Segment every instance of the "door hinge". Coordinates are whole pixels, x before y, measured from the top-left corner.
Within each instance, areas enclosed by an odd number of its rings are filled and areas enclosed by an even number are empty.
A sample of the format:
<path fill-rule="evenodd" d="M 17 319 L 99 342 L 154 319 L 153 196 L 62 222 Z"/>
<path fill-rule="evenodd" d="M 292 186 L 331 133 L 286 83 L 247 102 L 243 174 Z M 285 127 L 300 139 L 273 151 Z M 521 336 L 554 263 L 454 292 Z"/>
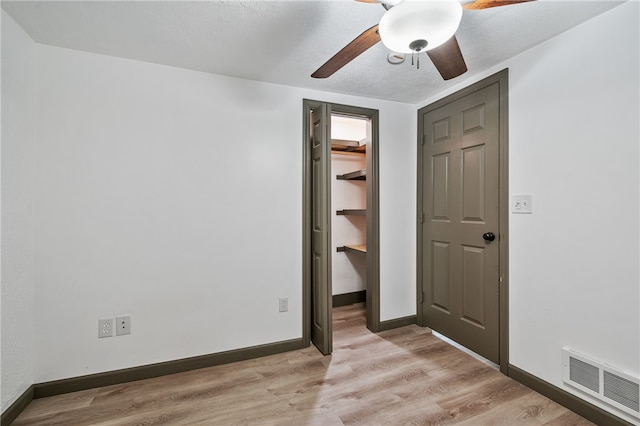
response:
<path fill-rule="evenodd" d="M 423 134 L 421 138 L 421 145 L 424 145 L 425 143 L 426 137 L 427 136 Z"/>
<path fill-rule="evenodd" d="M 423 213 L 421 213 L 420 222 L 422 224 L 424 224 L 425 220 L 425 214 Z"/>
<path fill-rule="evenodd" d="M 424 304 L 424 291 L 422 291 L 421 294 L 420 303 L 421 305 Z"/>

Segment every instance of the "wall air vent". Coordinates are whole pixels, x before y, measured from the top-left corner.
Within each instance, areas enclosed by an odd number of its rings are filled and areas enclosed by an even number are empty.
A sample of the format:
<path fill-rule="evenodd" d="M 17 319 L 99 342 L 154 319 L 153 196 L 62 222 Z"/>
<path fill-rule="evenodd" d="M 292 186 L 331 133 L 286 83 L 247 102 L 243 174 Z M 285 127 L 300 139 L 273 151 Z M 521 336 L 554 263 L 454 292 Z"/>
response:
<path fill-rule="evenodd" d="M 599 392 L 600 382 L 600 369 L 597 367 L 573 357 L 569 357 L 569 375 L 570 381 L 585 387 L 595 392 Z"/>
<path fill-rule="evenodd" d="M 635 417 L 640 418 L 640 379 L 629 375 L 601 362 L 589 358 L 563 347 L 562 351 L 563 377 L 564 382 L 606 403 Z"/>

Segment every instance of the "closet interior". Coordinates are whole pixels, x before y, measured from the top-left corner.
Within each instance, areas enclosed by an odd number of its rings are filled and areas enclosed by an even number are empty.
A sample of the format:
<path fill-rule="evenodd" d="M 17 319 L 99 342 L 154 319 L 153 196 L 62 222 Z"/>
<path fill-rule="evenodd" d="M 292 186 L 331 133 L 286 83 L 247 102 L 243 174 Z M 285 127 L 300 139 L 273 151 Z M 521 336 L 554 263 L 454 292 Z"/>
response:
<path fill-rule="evenodd" d="M 341 306 L 365 301 L 367 284 L 366 275 L 366 262 L 367 194 L 366 180 L 367 148 L 371 140 L 371 124 L 369 118 L 333 113 L 331 117 L 331 205 L 332 219 L 331 223 L 333 252 L 332 261 L 332 290 L 334 306 Z"/>

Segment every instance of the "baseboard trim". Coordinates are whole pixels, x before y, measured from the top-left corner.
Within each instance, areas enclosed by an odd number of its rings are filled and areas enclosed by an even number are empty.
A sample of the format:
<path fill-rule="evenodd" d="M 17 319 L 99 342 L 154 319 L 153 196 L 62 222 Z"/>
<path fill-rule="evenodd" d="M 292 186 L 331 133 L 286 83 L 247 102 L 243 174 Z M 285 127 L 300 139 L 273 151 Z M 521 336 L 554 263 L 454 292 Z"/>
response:
<path fill-rule="evenodd" d="M 416 323 L 417 318 L 416 315 L 410 315 L 412 316 L 403 317 L 395 319 L 383 321 L 380 321 L 378 331 L 383 331 L 398 328 Z"/>
<path fill-rule="evenodd" d="M 32 384 L 27 390 L 14 401 L 1 415 L 0 426 L 9 426 L 31 402 L 34 398 L 34 387 Z"/>
<path fill-rule="evenodd" d="M 333 303 L 333 307 L 338 307 L 351 305 L 357 303 L 361 303 L 366 302 L 366 290 L 359 291 L 348 293 L 333 295 L 332 298 Z"/>
<path fill-rule="evenodd" d="M 40 398 L 83 390 L 146 379 L 224 364 L 256 358 L 304 348 L 302 338 L 285 341 L 211 354 L 187 358 L 130 368 L 89 375 L 41 383 L 34 385 L 34 398 Z"/>
<path fill-rule="evenodd" d="M 605 425 L 612 426 L 616 425 L 633 426 L 632 424 L 580 398 L 527 372 L 509 364 L 508 369 L 508 376 L 552 400 L 598 425 Z"/>

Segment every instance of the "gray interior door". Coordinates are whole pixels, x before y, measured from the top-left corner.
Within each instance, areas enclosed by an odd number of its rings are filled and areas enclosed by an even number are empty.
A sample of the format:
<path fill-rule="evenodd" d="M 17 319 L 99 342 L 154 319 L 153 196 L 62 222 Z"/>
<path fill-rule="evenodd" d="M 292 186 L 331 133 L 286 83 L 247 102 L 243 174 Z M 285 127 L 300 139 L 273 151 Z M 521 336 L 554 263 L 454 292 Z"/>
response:
<path fill-rule="evenodd" d="M 311 182 L 311 222 L 312 234 L 311 239 L 312 251 L 311 276 L 311 340 L 324 356 L 332 352 L 332 291 L 331 284 L 330 219 L 329 215 L 331 198 L 330 189 L 330 171 L 331 163 L 329 134 L 330 118 L 328 106 L 323 104 L 312 110 L 310 114 L 310 133 L 311 167 L 312 171 Z"/>
<path fill-rule="evenodd" d="M 496 83 L 436 108 L 420 112 L 423 145 L 419 165 L 422 169 L 421 196 L 423 213 L 420 239 L 422 258 L 422 285 L 423 296 L 422 313 L 424 325 L 443 334 L 495 363 L 500 364 L 499 295 L 499 171 L 499 87 Z"/>

